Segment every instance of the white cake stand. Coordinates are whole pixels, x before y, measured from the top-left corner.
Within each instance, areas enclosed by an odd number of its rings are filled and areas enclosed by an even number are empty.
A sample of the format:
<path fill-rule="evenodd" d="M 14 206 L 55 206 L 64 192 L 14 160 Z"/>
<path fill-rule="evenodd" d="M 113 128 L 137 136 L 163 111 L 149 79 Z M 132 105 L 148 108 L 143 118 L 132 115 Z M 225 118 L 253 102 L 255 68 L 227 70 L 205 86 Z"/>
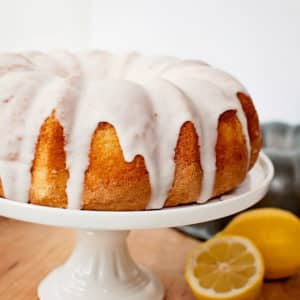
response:
<path fill-rule="evenodd" d="M 164 296 L 164 290 L 158 279 L 149 271 L 135 264 L 128 251 L 126 241 L 129 230 L 134 229 L 168 227 L 181 226 L 196 223 L 206 222 L 227 216 L 243 210 L 253 205 L 261 199 L 267 191 L 270 182 L 273 176 L 273 167 L 270 161 L 265 155 L 261 154 L 259 160 L 242 185 L 232 193 L 202 205 L 197 204 L 159 210 L 132 212 L 107 212 L 83 211 L 60 209 L 24 204 L 9 200 L 1 199 L 0 204 L 0 215 L 25 221 L 48 225 L 76 228 L 78 232 L 78 240 L 75 249 L 65 264 L 48 275 L 39 286 L 38 293 L 41 300 L 158 300 L 162 300 Z"/>

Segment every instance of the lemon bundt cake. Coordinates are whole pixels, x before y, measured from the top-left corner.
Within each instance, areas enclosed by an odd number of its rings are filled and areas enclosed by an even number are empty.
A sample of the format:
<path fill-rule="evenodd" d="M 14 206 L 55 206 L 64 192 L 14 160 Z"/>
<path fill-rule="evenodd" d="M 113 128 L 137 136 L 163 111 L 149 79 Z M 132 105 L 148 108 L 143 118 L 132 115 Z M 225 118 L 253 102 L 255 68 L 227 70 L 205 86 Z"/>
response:
<path fill-rule="evenodd" d="M 200 61 L 183 60 L 165 56 L 145 57 L 135 53 L 118 55 L 103 51 L 91 51 L 77 55 L 63 50 L 51 53 L 32 52 L 0 54 L 0 193 L 2 197 L 18 201 L 61 208 L 97 210 L 133 210 L 156 209 L 194 202 L 203 203 L 235 188 L 243 181 L 249 169 L 254 165 L 261 147 L 261 137 L 258 118 L 251 99 L 244 87 L 231 76 Z"/>

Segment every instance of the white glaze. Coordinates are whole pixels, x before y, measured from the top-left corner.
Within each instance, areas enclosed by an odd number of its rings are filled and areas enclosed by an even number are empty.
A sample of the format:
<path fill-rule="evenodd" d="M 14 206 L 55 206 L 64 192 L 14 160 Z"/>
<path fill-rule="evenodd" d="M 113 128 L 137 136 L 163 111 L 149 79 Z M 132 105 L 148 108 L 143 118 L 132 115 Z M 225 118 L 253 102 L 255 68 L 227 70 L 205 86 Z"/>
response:
<path fill-rule="evenodd" d="M 236 94 L 240 92 L 247 93 L 244 87 L 231 76 L 200 61 L 182 60 L 176 58 L 163 56 L 145 57 L 135 53 L 119 55 L 104 51 L 95 50 L 77 55 L 66 51 L 57 51 L 47 54 L 39 52 L 29 52 L 21 54 L 0 54 L 0 134 L 1 138 L 0 157 L 0 173 L 6 198 L 27 202 L 31 178 L 30 172 L 40 128 L 47 117 L 55 110 L 56 116 L 64 129 L 67 164 L 70 176 L 67 185 L 68 207 L 72 209 L 80 209 L 85 171 L 88 166 L 89 150 L 92 136 L 100 122 L 109 122 L 114 126 L 118 134 L 125 160 L 132 161 L 136 155 L 143 155 L 149 174 L 152 191 L 148 209 L 156 209 L 163 207 L 174 178 L 174 152 L 181 126 L 187 121 L 191 121 L 195 126 L 200 142 L 200 155 L 203 174 L 202 191 L 198 202 L 206 202 L 212 195 L 216 170 L 215 144 L 216 146 L 218 121 L 221 114 L 229 110 L 235 110 L 242 125 L 250 159 L 250 146 L 246 118 Z"/>

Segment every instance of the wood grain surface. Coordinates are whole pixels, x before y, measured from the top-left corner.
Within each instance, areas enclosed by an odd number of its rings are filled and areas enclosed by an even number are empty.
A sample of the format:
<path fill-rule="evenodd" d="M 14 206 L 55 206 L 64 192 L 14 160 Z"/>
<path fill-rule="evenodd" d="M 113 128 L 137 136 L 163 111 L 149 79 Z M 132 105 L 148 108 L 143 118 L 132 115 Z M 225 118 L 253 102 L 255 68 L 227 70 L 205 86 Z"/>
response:
<path fill-rule="evenodd" d="M 73 231 L 65 229 L 48 227 L 15 221 L 0 217 L 0 300 L 37 300 L 36 289 L 41 279 L 50 271 L 62 263 L 69 255 L 74 245 L 75 237 Z M 193 300 L 194 298 L 183 278 L 183 269 L 186 256 L 199 242 L 170 229 L 154 230 L 133 231 L 129 237 L 129 248 L 135 260 L 153 270 L 162 281 L 166 290 L 166 300 Z M 300 300 L 300 275 L 282 281 L 266 282 L 259 300 Z"/>

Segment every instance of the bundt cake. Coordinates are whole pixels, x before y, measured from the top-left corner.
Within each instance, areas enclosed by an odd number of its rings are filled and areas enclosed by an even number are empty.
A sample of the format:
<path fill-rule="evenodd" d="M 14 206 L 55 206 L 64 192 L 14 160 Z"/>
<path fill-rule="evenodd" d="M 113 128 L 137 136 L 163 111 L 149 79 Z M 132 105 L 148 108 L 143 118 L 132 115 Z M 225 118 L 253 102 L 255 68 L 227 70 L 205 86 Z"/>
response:
<path fill-rule="evenodd" d="M 258 117 L 251 99 L 244 87 L 231 76 L 202 62 L 163 56 L 145 57 L 135 53 L 120 55 L 96 50 L 78 54 L 65 51 L 47 53 L 37 52 L 0 54 L 0 195 L 8 199 L 53 207 L 92 210 L 134 210 L 157 209 L 195 202 L 203 203 L 212 198 L 230 191 L 240 184 L 257 159 L 261 146 L 261 138 Z"/>

